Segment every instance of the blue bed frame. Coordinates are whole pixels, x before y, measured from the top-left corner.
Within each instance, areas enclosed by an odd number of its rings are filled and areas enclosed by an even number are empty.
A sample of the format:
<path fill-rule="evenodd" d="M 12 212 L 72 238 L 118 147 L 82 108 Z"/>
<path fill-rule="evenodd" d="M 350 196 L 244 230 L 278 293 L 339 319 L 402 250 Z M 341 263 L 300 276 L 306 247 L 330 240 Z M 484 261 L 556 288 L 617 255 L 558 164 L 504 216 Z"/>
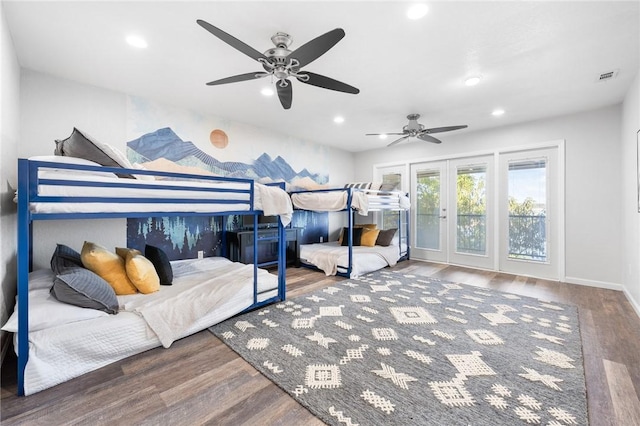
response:
<path fill-rule="evenodd" d="M 342 237 L 348 239 L 348 264 L 346 272 L 337 271 L 336 275 L 350 278 L 353 265 L 353 229 L 355 224 L 354 219 L 355 210 L 352 206 L 353 195 L 354 191 L 359 191 L 359 189 L 353 188 L 333 188 L 329 189 L 292 191 L 291 194 L 302 193 L 317 193 L 340 192 L 347 192 L 347 198 L 346 207 L 340 211 L 346 212 L 348 220 L 347 230 L 347 234 Z M 400 233 L 399 238 L 399 242 L 406 241 L 406 250 L 402 251 L 402 244 L 399 245 L 399 261 L 408 260 L 410 257 L 410 213 L 408 209 L 399 211 L 404 213 L 404 228 L 402 221 L 402 213 L 398 217 L 398 230 Z M 321 270 L 314 265 L 299 260 L 299 264 L 304 267 L 316 270 Z M 371 210 L 372 211 L 382 211 L 382 209 Z M 294 209 L 301 210 L 297 208 L 294 205 Z"/>
<path fill-rule="evenodd" d="M 258 253 L 258 216 L 263 212 L 254 208 L 254 181 L 250 179 L 229 178 L 198 175 L 70 164 L 18 159 L 17 267 L 18 348 L 18 395 L 24 396 L 24 374 L 29 356 L 29 338 L 28 274 L 32 270 L 33 220 L 81 219 L 92 218 L 97 219 L 116 218 L 187 216 L 223 216 L 223 225 L 228 215 L 252 215 L 254 222 L 254 253 Z M 98 182 L 74 182 L 74 186 L 86 186 L 90 195 L 90 187 L 143 188 L 163 190 L 181 190 L 215 192 L 220 194 L 220 198 L 213 199 L 187 198 L 122 198 L 86 196 L 59 197 L 39 196 L 38 191 L 39 184 L 56 185 L 67 185 L 69 181 L 52 179 L 38 179 L 39 168 L 68 169 L 72 171 L 123 173 L 127 174 L 148 175 L 173 179 L 186 180 L 184 186 L 168 185 L 153 185 L 152 188 L 133 179 L 124 179 L 106 184 Z M 247 210 L 231 211 L 222 211 L 213 213 L 169 212 L 67 213 L 32 213 L 29 206 L 31 202 L 50 203 L 93 203 L 97 202 L 106 203 L 155 204 L 166 203 L 187 205 L 200 203 L 224 205 L 229 204 L 247 204 Z M 257 256 L 254 256 L 254 289 L 253 304 L 246 310 L 252 310 L 271 303 L 285 300 L 286 253 L 285 234 L 283 224 L 278 220 L 278 260 L 265 263 L 257 263 Z M 278 290 L 277 295 L 266 300 L 258 302 L 257 268 L 271 266 L 278 266 Z M 214 191 L 206 188 L 189 186 L 188 180 L 196 180 L 223 183 L 241 183 L 245 189 L 218 188 Z M 249 200 L 230 200 L 227 195 L 234 194 L 249 194 Z M 223 255 L 226 255 L 226 226 L 223 227 L 222 236 Z M 285 184 L 275 184 L 283 189 Z"/>

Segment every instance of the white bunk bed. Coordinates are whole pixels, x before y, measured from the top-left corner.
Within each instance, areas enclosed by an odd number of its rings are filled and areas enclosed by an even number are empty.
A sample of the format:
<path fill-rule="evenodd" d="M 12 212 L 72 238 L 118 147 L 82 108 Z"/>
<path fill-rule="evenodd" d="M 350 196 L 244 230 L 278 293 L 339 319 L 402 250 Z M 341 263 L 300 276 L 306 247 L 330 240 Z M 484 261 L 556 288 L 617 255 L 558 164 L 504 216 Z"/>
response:
<path fill-rule="evenodd" d="M 60 162 L 18 159 L 18 293 L 16 310 L 3 329 L 16 332 L 14 341 L 18 362 L 18 395 L 25 395 L 34 393 L 116 361 L 161 345 L 167 347 L 175 340 L 204 329 L 243 311 L 285 299 L 285 258 L 284 225 L 290 221 L 292 208 L 289 196 L 282 188 L 262 186 L 249 179 L 239 179 L 105 167 L 86 163 L 72 164 L 60 157 Z M 280 215 L 278 238 L 278 260 L 274 262 L 246 265 L 219 258 L 192 259 L 170 262 L 174 272 L 173 286 L 163 286 L 155 293 L 117 296 L 119 312 L 115 314 L 65 304 L 48 295 L 56 275 L 50 270 L 32 271 L 32 221 L 54 219 L 145 217 L 156 216 L 224 216 L 237 214 L 254 216 L 255 225 L 259 214 Z M 157 180 L 118 178 L 124 172 L 138 176 L 155 176 Z M 277 276 L 261 267 L 277 266 Z"/>
<path fill-rule="evenodd" d="M 327 276 L 332 275 L 355 277 L 389 266 L 394 266 L 398 261 L 409 259 L 409 213 L 410 203 L 406 194 L 398 191 L 385 191 L 350 188 L 339 188 L 310 191 L 297 191 L 290 193 L 294 208 L 302 210 L 340 212 L 346 212 L 348 225 L 344 230 L 342 238 L 346 239 L 346 246 L 340 242 L 323 242 L 300 245 L 299 254 L 300 265 L 324 271 Z M 397 235 L 386 245 L 360 246 L 354 245 L 354 229 L 358 226 L 354 220 L 354 211 L 363 216 L 371 212 L 385 211 L 400 211 L 397 227 Z"/>

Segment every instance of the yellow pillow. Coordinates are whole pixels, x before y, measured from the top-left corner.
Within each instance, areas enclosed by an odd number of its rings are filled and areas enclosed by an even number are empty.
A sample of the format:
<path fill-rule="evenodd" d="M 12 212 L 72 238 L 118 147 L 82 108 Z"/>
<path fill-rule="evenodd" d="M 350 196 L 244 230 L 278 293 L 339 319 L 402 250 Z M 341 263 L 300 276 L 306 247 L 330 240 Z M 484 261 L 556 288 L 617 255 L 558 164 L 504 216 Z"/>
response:
<path fill-rule="evenodd" d="M 366 246 L 371 247 L 375 246 L 376 241 L 379 234 L 380 230 L 376 229 L 365 228 L 363 231 L 361 238 L 361 246 Z"/>
<path fill-rule="evenodd" d="M 130 250 L 126 256 L 125 265 L 125 269 L 128 277 L 140 293 L 147 294 L 152 293 L 159 290 L 160 286 L 160 280 L 153 263 L 136 250 Z"/>
<path fill-rule="evenodd" d="M 81 259 L 84 266 L 104 279 L 114 290 L 117 295 L 123 295 L 134 294 L 138 291 L 127 275 L 125 268 L 125 261 L 118 255 L 95 243 L 85 241 L 81 253 Z"/>
<path fill-rule="evenodd" d="M 116 247 L 115 250 L 116 254 L 122 258 L 124 260 L 126 260 L 127 254 L 131 252 L 135 253 L 136 254 L 141 254 L 140 250 L 128 248 Z"/>
<path fill-rule="evenodd" d="M 377 229 L 377 224 L 373 223 L 374 224 L 356 224 L 355 223 L 354 228 Z M 340 232 L 338 242 L 340 244 L 342 243 L 343 235 L 345 227 Z"/>

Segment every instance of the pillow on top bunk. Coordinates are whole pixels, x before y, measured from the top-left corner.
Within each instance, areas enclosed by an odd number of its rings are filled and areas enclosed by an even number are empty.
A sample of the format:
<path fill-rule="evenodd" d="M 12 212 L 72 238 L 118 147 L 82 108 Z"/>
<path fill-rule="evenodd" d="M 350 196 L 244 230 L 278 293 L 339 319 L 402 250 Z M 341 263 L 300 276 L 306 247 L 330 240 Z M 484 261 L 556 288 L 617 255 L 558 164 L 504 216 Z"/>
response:
<path fill-rule="evenodd" d="M 361 244 L 361 239 L 364 228 L 354 227 L 352 230 L 352 234 L 353 240 L 352 245 L 355 246 L 360 246 Z M 343 228 L 343 234 L 344 236 L 341 243 L 342 246 L 347 246 L 349 245 L 348 240 L 348 228 L 344 227 L 346 228 Z"/>
<path fill-rule="evenodd" d="M 366 189 L 370 189 L 372 184 L 371 182 L 358 182 L 354 183 L 349 183 L 345 184 L 344 188 Z"/>
<path fill-rule="evenodd" d="M 118 313 L 119 306 L 116 294 L 110 284 L 99 276 L 88 269 L 80 268 L 68 269 L 61 274 L 57 275 L 50 293 L 61 302 L 85 308 L 93 309 L 112 314 Z"/>
<path fill-rule="evenodd" d="M 83 158 L 58 155 L 43 155 L 39 156 L 33 156 L 29 157 L 29 160 L 36 161 L 53 162 L 65 164 L 83 165 L 101 167 L 101 164 Z M 107 172 L 89 171 L 83 170 L 83 171 L 67 169 L 44 169 L 39 171 L 39 177 L 44 178 L 50 178 L 56 175 L 52 173 L 78 174 L 104 177 L 108 177 L 112 178 L 116 176 L 114 173 Z"/>
<path fill-rule="evenodd" d="M 363 232 L 361 236 L 361 240 L 360 245 L 363 246 L 371 247 L 375 246 L 380 230 L 372 228 L 363 228 Z"/>
<path fill-rule="evenodd" d="M 50 261 L 51 270 L 57 275 L 63 272 L 66 268 L 79 267 L 83 268 L 84 266 L 82 262 L 80 253 L 65 245 L 58 243 Z"/>
<path fill-rule="evenodd" d="M 95 243 L 85 241 L 81 253 L 81 257 L 84 267 L 94 272 L 108 282 L 117 295 L 127 295 L 137 293 L 137 289 L 127 275 L 125 268 L 125 262 L 120 256 Z"/>
<path fill-rule="evenodd" d="M 68 138 L 61 140 L 55 140 L 56 146 L 54 153 L 61 156 L 67 156 L 83 158 L 108 167 L 133 168 L 133 166 L 128 160 L 125 155 L 116 148 L 111 145 L 100 142 L 74 127 L 72 134 Z M 126 178 L 135 178 L 130 174 L 118 174 L 118 176 Z"/>
<path fill-rule="evenodd" d="M 385 230 L 381 230 L 378 235 L 376 242 L 376 245 L 382 246 L 386 246 L 385 247 L 390 245 L 398 229 L 394 228 L 393 228 Z"/>
<path fill-rule="evenodd" d="M 160 285 L 171 285 L 173 280 L 173 273 L 171 264 L 167 255 L 162 249 L 151 245 L 145 245 L 145 257 L 151 261 L 159 277 Z"/>

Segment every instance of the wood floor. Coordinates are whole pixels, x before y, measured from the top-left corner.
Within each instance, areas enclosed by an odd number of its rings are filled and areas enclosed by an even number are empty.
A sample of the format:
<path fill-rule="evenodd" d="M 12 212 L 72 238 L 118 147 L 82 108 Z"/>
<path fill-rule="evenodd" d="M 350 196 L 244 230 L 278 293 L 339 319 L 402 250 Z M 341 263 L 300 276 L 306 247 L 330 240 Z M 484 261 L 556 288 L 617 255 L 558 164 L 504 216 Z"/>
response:
<path fill-rule="evenodd" d="M 73 424 L 232 425 L 316 425 L 323 424 L 275 385 L 259 373 L 206 330 L 174 343 L 169 349 L 156 348 L 28 397 L 16 397 L 15 358 L 8 356 L 3 366 L 0 404 L 2 425 L 27 424 Z M 393 269 L 549 300 L 578 305 L 584 354 L 590 425 L 595 426 L 640 425 L 640 320 L 622 292 L 554 282 L 504 274 L 408 260 L 399 264 Z M 287 273 L 288 299 L 331 285 L 344 278 L 326 277 L 321 273 L 302 268 L 288 268 Z"/>

